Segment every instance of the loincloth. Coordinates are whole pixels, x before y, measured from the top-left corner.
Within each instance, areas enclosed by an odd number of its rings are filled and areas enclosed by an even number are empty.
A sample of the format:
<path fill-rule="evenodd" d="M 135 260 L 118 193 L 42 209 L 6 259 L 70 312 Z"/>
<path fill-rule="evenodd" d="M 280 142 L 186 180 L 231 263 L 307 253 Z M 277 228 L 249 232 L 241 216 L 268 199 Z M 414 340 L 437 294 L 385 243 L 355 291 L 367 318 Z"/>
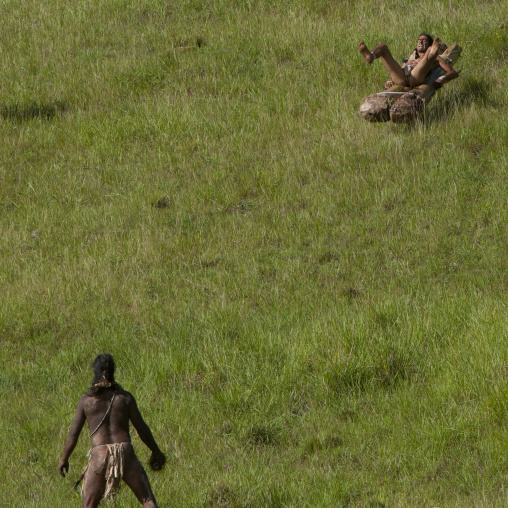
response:
<path fill-rule="evenodd" d="M 83 484 L 81 492 L 82 496 L 85 491 L 88 477 L 92 474 L 103 475 L 106 482 L 105 491 L 103 496 L 103 500 L 108 501 L 111 497 L 116 495 L 120 489 L 120 482 L 123 477 L 125 457 L 126 452 L 123 446 L 125 444 L 131 445 L 130 441 L 96 446 L 91 449 L 88 455 L 88 463 L 82 474 L 83 480 Z M 107 446 L 107 452 L 106 457 L 97 464 L 93 456 L 94 449 Z"/>

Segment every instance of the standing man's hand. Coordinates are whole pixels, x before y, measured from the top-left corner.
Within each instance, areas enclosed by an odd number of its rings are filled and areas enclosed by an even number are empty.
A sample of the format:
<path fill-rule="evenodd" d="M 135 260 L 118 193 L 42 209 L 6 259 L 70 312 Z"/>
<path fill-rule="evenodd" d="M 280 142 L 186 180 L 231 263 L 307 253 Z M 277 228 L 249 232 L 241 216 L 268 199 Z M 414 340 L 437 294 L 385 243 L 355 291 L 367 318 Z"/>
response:
<path fill-rule="evenodd" d="M 59 473 L 64 478 L 69 469 L 69 464 L 68 460 L 62 460 L 58 467 Z"/>
<path fill-rule="evenodd" d="M 155 452 L 152 452 L 149 462 L 150 466 L 152 470 L 157 471 L 161 470 L 164 465 L 166 461 L 166 458 L 164 454 L 159 450 Z"/>

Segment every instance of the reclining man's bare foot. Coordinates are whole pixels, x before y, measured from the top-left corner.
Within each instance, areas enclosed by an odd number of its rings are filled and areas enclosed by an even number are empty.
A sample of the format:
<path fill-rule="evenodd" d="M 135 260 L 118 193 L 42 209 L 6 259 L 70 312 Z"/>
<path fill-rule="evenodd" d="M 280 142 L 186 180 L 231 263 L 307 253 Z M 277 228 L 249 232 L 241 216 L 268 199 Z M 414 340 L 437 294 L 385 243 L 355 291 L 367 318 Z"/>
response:
<path fill-rule="evenodd" d="M 436 58 L 439 52 L 441 44 L 441 40 L 437 37 L 436 37 L 433 42 L 431 46 L 427 51 L 427 58 L 429 59 Z"/>
<path fill-rule="evenodd" d="M 368 64 L 372 63 L 375 58 L 372 52 L 370 52 L 363 41 L 361 41 L 359 45 L 359 50 L 362 55 L 367 62 Z"/>

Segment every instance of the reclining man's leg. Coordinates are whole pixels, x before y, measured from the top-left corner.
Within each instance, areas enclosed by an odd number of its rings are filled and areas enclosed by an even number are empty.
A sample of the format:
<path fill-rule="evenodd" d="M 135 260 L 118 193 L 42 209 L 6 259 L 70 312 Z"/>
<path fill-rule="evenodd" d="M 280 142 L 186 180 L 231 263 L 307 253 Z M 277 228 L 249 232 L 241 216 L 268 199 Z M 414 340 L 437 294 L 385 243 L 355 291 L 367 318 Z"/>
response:
<path fill-rule="evenodd" d="M 408 82 L 402 68 L 393 57 L 387 45 L 382 43 L 377 44 L 371 51 L 368 50 L 364 42 L 362 41 L 359 46 L 359 51 L 368 63 L 372 63 L 377 58 L 381 59 L 385 67 L 388 71 L 394 84 L 404 86 L 408 86 Z"/>
<path fill-rule="evenodd" d="M 422 84 L 425 78 L 432 68 L 438 55 L 441 43 L 440 39 L 436 37 L 433 42 L 431 46 L 425 53 L 423 57 L 413 69 L 408 77 L 409 86 L 414 87 Z"/>

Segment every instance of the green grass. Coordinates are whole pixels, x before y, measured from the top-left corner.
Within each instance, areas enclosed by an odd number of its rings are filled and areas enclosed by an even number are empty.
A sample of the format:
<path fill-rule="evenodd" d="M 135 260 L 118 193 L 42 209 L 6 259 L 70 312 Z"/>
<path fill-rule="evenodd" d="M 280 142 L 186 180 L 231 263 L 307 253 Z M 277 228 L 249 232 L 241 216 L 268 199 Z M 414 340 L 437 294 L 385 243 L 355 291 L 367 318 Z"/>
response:
<path fill-rule="evenodd" d="M 77 401 L 91 380 L 90 362 L 97 353 L 112 352 L 117 362 L 119 383 L 131 390 L 169 461 L 162 473 L 148 473 L 161 507 L 489 506 L 506 506 L 507 453 L 508 209 L 506 200 L 508 33 L 502 2 L 403 2 L 263 1 L 131 1 L 1 2 L 2 19 L 0 101 L 0 285 L 3 294 L 0 309 L 0 409 L 2 506 L 80 506 L 80 498 L 69 491 L 84 464 L 89 443 L 85 432 L 71 459 L 71 476 L 62 481 L 56 469 Z M 358 41 L 389 43 L 397 59 L 407 56 L 421 30 L 462 45 L 461 77 L 438 92 L 421 122 L 411 126 L 366 124 L 357 113 L 361 98 L 380 89 L 387 76 L 381 64 L 366 66 L 357 50 Z M 133 495 L 125 488 L 116 502 L 119 507 L 137 506 Z M 135 436 L 137 453 L 145 463 L 149 452 Z"/>

